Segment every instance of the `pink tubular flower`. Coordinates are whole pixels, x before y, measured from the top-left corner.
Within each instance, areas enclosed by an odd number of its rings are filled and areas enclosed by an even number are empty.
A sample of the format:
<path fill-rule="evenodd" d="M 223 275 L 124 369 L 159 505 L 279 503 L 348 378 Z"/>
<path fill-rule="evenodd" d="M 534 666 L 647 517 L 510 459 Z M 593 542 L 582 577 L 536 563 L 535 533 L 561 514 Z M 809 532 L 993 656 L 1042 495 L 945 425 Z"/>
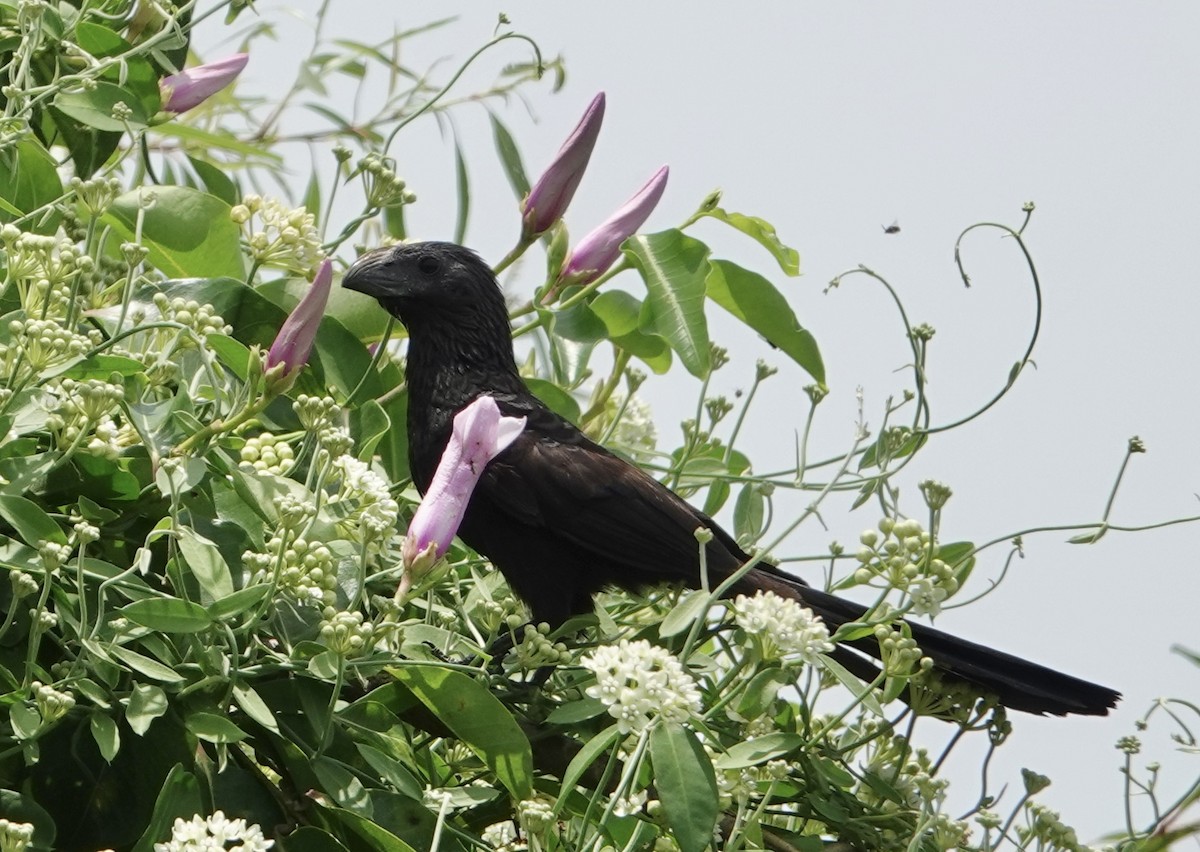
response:
<path fill-rule="evenodd" d="M 514 441 L 525 427 L 526 417 L 503 417 L 494 398 L 484 394 L 455 415 L 451 435 L 430 485 L 415 514 L 402 547 L 402 557 L 406 570 L 398 595 L 406 591 L 411 581 L 411 574 L 422 573 L 445 554 L 462 521 L 471 495 L 487 464 Z"/>
<path fill-rule="evenodd" d="M 248 54 L 238 53 L 217 61 L 182 70 L 178 73 L 160 79 L 160 88 L 163 100 L 163 109 L 169 112 L 180 113 L 192 109 L 224 88 L 238 76 L 248 62 Z"/>
<path fill-rule="evenodd" d="M 665 189 L 669 172 L 668 166 L 664 165 L 618 210 L 603 223 L 579 241 L 567 259 L 559 278 L 577 284 L 586 284 L 593 281 L 606 271 L 620 256 L 620 245 L 639 229 L 655 208 Z"/>
<path fill-rule="evenodd" d="M 327 258 L 321 262 L 310 288 L 284 322 L 268 352 L 264 367 L 268 370 L 280 364 L 284 365 L 283 374 L 291 374 L 306 364 L 311 353 L 320 323 L 324 315 L 332 284 L 332 261 Z"/>
<path fill-rule="evenodd" d="M 600 129 L 605 109 L 605 96 L 602 91 L 592 100 L 576 128 L 563 144 L 553 161 L 534 185 L 522 203 L 523 234 L 527 238 L 532 238 L 550 229 L 564 214 L 586 169 Z"/>

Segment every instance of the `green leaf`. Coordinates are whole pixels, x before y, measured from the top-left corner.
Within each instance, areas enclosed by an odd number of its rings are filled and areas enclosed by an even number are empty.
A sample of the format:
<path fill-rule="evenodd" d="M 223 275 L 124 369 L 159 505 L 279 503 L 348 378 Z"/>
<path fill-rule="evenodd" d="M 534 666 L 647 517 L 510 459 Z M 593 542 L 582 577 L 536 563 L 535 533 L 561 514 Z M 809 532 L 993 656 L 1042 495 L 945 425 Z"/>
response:
<path fill-rule="evenodd" d="M 134 685 L 126 709 L 126 721 L 134 732 L 140 736 L 144 735 L 154 720 L 164 715 L 168 706 L 165 692 L 156 685 L 139 683 Z"/>
<path fill-rule="evenodd" d="M 153 189 L 154 203 L 143 212 L 142 243 L 149 251 L 148 261 L 169 278 L 215 278 L 225 276 L 240 279 L 244 274 L 239 228 L 230 218 L 230 205 L 214 196 L 189 187 L 177 186 L 158 186 Z M 134 240 L 144 190 L 136 189 L 117 198 L 104 217 L 122 240 Z"/>
<path fill-rule="evenodd" d="M 734 531 L 738 541 L 755 542 L 763 533 L 766 514 L 766 501 L 759 483 L 749 482 L 742 487 L 734 506 Z"/>
<path fill-rule="evenodd" d="M 1 495 L 0 500 L 0 516 L 14 528 L 21 539 L 30 546 L 37 549 L 42 541 L 49 541 L 64 545 L 67 544 L 67 538 L 57 523 L 42 509 L 36 504 L 24 497 L 13 495 Z"/>
<path fill-rule="evenodd" d="M 493 133 L 494 143 L 506 175 L 518 199 L 523 199 L 530 192 L 530 184 L 523 166 L 519 150 L 512 136 L 506 127 L 493 113 L 489 112 Z"/>
<path fill-rule="evenodd" d="M 213 599 L 218 600 L 228 597 L 234 590 L 231 572 L 229 567 L 216 544 L 189 527 L 181 527 L 177 540 L 182 557 L 200 585 Z"/>
<path fill-rule="evenodd" d="M 704 612 L 710 596 L 708 592 L 698 589 L 684 591 L 678 602 L 671 610 L 662 621 L 659 627 L 659 635 L 663 638 L 669 638 L 690 629 L 692 625 Z M 697 556 L 699 551 L 697 544 Z"/>
<path fill-rule="evenodd" d="M 141 361 L 121 356 L 101 354 L 83 358 L 42 374 L 43 378 L 65 377 L 79 380 L 96 379 L 107 381 L 114 373 L 123 376 L 133 376 L 145 371 L 146 367 Z"/>
<path fill-rule="evenodd" d="M 804 742 L 804 738 L 797 734 L 780 731 L 763 735 L 752 740 L 735 744 L 729 748 L 727 752 L 717 757 L 715 764 L 718 769 L 725 770 L 739 769 L 761 764 L 788 754 L 802 746 Z"/>
<path fill-rule="evenodd" d="M 15 149 L 0 153 L 0 195 L 7 203 L 0 211 L 0 224 L 9 222 L 46 207 L 46 215 L 37 216 L 23 223 L 25 229 L 44 235 L 55 232 L 62 214 L 47 207 L 63 196 L 63 188 L 54 159 L 39 142 L 32 138 L 26 138 L 17 144 Z"/>
<path fill-rule="evenodd" d="M 369 399 L 352 411 L 352 433 L 357 449 L 357 456 L 360 460 L 368 462 L 374 457 L 376 447 L 392 427 L 391 420 L 380 404 L 373 399 Z M 399 428 L 403 429 L 405 424 L 400 424 Z"/>
<path fill-rule="evenodd" d="M 91 714 L 90 721 L 90 727 L 92 735 L 104 760 L 110 764 L 120 749 L 120 737 L 118 727 L 115 721 L 105 713 L 97 711 Z"/>
<path fill-rule="evenodd" d="M 260 144 L 243 142 L 229 132 L 210 132 L 195 125 L 175 121 L 155 126 L 155 132 L 160 135 L 176 137 L 186 142 L 194 143 L 197 149 L 208 151 L 215 150 L 226 150 L 240 155 L 255 165 L 279 167 L 283 165 L 283 157 Z"/>
<path fill-rule="evenodd" d="M 873 689 L 869 689 L 866 684 L 834 660 L 826 655 L 822 655 L 818 658 L 821 666 L 831 673 L 846 688 L 861 701 L 866 708 L 879 717 L 884 717 L 884 711 Z"/>
<path fill-rule="evenodd" d="M 279 840 L 283 852 L 350 852 L 345 846 L 325 831 L 313 826 L 302 826 Z"/>
<path fill-rule="evenodd" d="M 202 712 L 196 712 L 187 716 L 185 724 L 188 730 L 200 739 L 215 743 L 229 743 L 238 742 L 246 738 L 247 734 L 226 717 L 214 713 Z"/>
<path fill-rule="evenodd" d="M 128 126 L 131 130 L 142 130 L 148 125 L 149 117 L 144 106 L 132 91 L 112 83 L 95 81 L 94 88 L 76 92 L 60 92 L 52 103 L 55 108 L 84 125 L 101 131 L 124 132 Z M 114 117 L 113 111 L 117 104 L 123 104 L 130 115 L 124 120 Z"/>
<path fill-rule="evenodd" d="M 245 683 L 239 682 L 233 686 L 233 698 L 237 705 L 251 719 L 268 730 L 278 733 L 278 726 L 275 716 L 267 704 L 252 687 Z"/>
<path fill-rule="evenodd" d="M 643 331 L 652 330 L 665 339 L 691 373 L 699 378 L 707 375 L 710 367 L 710 345 L 704 312 L 705 280 L 709 270 L 709 248 L 704 244 L 675 229 L 653 234 L 638 234 L 625 241 L 621 247 L 624 254 L 640 272 L 649 292 L 645 305 L 648 312 L 640 326 Z"/>
<path fill-rule="evenodd" d="M 189 156 L 188 160 L 207 193 L 218 198 L 232 207 L 238 203 L 239 199 L 238 187 L 223 169 L 205 160 Z M 312 181 L 316 182 L 314 173 Z"/>
<path fill-rule="evenodd" d="M 123 662 L 131 668 L 152 679 L 165 683 L 178 683 L 183 682 L 185 678 L 169 667 L 158 661 L 119 645 L 107 646 L 107 653 Z"/>
<path fill-rule="evenodd" d="M 157 71 L 144 56 L 137 55 L 128 41 L 109 28 L 90 21 L 80 21 L 75 24 L 74 40 L 82 49 L 96 58 L 121 57 L 121 61 L 111 65 L 101 73 L 101 79 L 127 90 L 138 98 L 147 116 L 152 116 L 161 109 L 161 98 Z"/>
<path fill-rule="evenodd" d="M 18 702 L 11 705 L 9 709 L 9 720 L 17 740 L 27 740 L 33 738 L 41 727 L 42 721 L 41 715 L 37 710 L 22 702 Z"/>
<path fill-rule="evenodd" d="M 326 808 L 344 825 L 353 832 L 361 840 L 365 841 L 368 845 L 361 848 L 375 850 L 388 850 L 392 852 L 415 852 L 413 848 L 401 839 L 370 819 L 358 813 L 342 808 Z"/>
<path fill-rule="evenodd" d="M 668 371 L 672 361 L 671 350 L 663 338 L 655 334 L 644 334 L 639 327 L 643 303 L 631 294 L 618 290 L 609 290 L 598 295 L 589 306 L 592 313 L 605 324 L 608 338 L 616 345 L 643 361 L 658 375 Z"/>
<path fill-rule="evenodd" d="M 430 666 L 406 666 L 388 669 L 399 682 L 406 686 L 453 731 L 456 736 L 482 759 L 516 798 L 524 800 L 532 795 L 532 751 L 528 740 L 506 707 L 482 684 L 459 672 Z"/>
<path fill-rule="evenodd" d="M 223 621 L 248 611 L 262 601 L 271 591 L 271 587 L 265 583 L 238 590 L 209 604 L 206 610 L 213 621 Z"/>
<path fill-rule="evenodd" d="M 571 725 L 597 717 L 606 712 L 607 706 L 598 699 L 586 697 L 581 699 L 568 702 L 557 707 L 547 716 L 546 722 L 550 724 Z"/>
<path fill-rule="evenodd" d="M 800 259 L 797 251 L 783 244 L 778 238 L 774 226 L 759 218 L 726 211 L 717 207 L 705 211 L 703 215 L 717 219 L 744 233 L 764 246 L 772 255 L 786 274 L 790 276 L 798 276 Z"/>
<path fill-rule="evenodd" d="M 198 604 L 177 598 L 148 598 L 128 604 L 119 610 L 121 614 L 135 623 L 154 630 L 169 633 L 194 633 L 203 631 L 212 626 L 213 622 L 207 610 Z"/>
<path fill-rule="evenodd" d="M 465 238 L 470 209 L 470 191 L 469 178 L 464 157 L 457 138 L 455 138 L 455 164 L 457 207 L 453 242 L 462 244 Z"/>
<path fill-rule="evenodd" d="M 573 423 L 578 423 L 581 415 L 580 406 L 571 394 L 549 381 L 533 378 L 529 378 L 525 380 L 529 389 L 536 397 L 553 411 Z"/>
<path fill-rule="evenodd" d="M 171 836 L 171 827 L 175 819 L 181 818 L 186 820 L 199 813 L 205 813 L 205 805 L 197 778 L 177 763 L 170 771 L 156 800 L 151 818 L 144 833 L 133 848 L 133 852 L 152 852 L 155 843 Z"/>
<path fill-rule="evenodd" d="M 734 316 L 760 334 L 770 343 L 784 352 L 820 383 L 825 382 L 825 369 L 816 341 L 808 331 L 802 328 L 786 299 L 767 279 L 728 260 L 715 260 L 711 264 L 706 281 L 707 296 Z"/>
<path fill-rule="evenodd" d="M 614 724 L 592 737 L 572 759 L 563 775 L 561 787 L 564 795 L 560 795 L 555 805 L 554 812 L 557 817 L 568 803 L 570 794 L 589 767 L 603 754 L 622 739 L 618 725 Z"/>
<path fill-rule="evenodd" d="M 711 845 L 718 814 L 718 795 L 713 765 L 695 735 L 682 725 L 660 724 L 650 733 L 650 755 L 653 768 L 655 785 L 673 835 L 682 852 L 702 852 Z"/>

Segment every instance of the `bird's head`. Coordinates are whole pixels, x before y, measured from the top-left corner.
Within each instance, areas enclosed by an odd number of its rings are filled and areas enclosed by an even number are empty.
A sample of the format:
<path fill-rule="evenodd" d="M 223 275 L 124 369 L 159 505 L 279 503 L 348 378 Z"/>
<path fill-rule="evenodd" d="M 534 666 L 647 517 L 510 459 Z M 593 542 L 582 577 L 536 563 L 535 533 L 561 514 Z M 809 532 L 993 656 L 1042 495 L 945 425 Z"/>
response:
<path fill-rule="evenodd" d="M 498 363 L 507 366 L 512 362 L 511 328 L 503 295 L 491 269 L 474 251 L 456 244 L 444 242 L 420 242 L 379 248 L 362 255 L 349 269 L 343 279 L 343 287 L 374 297 L 380 305 L 404 324 L 411 339 L 410 356 L 434 358 L 434 348 L 441 360 L 451 359 L 461 363 Z"/>
<path fill-rule="evenodd" d="M 503 299 L 491 270 L 474 251 L 456 244 L 443 242 L 420 242 L 379 248 L 365 253 L 350 267 L 343 280 L 343 287 L 374 297 L 387 310 L 407 325 L 437 314 L 453 314 L 479 307 L 489 310 L 504 310 Z"/>

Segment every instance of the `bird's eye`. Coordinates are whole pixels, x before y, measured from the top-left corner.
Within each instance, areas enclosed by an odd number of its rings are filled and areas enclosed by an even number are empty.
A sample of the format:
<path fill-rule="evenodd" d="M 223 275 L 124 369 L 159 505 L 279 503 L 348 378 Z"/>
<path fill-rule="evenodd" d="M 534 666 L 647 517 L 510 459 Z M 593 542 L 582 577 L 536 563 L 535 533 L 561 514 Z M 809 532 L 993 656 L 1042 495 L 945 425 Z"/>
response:
<path fill-rule="evenodd" d="M 420 271 L 428 276 L 436 273 L 440 270 L 440 263 L 437 258 L 431 255 L 422 255 L 418 260 L 417 264 Z"/>

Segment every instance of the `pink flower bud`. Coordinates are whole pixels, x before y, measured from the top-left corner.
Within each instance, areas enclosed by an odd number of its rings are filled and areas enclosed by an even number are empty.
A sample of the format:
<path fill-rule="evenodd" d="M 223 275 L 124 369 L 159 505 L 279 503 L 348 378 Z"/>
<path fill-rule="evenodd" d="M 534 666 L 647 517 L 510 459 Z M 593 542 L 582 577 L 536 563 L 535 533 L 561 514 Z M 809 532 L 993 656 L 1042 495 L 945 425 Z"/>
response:
<path fill-rule="evenodd" d="M 163 100 L 163 109 L 170 112 L 179 113 L 192 109 L 224 88 L 238 76 L 248 62 L 248 54 L 238 53 L 217 61 L 196 66 L 165 77 L 159 81 Z"/>
<path fill-rule="evenodd" d="M 478 398 L 455 416 L 451 435 L 430 485 L 411 522 L 402 549 L 402 556 L 406 567 L 411 573 L 426 569 L 446 552 L 463 519 L 471 495 L 487 464 L 514 441 L 525 427 L 526 418 L 502 416 L 494 398 L 485 395 Z"/>
<path fill-rule="evenodd" d="M 606 271 L 620 256 L 620 245 L 628 238 L 637 232 L 657 205 L 665 189 L 669 172 L 668 166 L 663 165 L 641 189 L 601 225 L 581 239 L 571 252 L 558 279 L 577 284 L 585 284 L 593 281 Z"/>
<path fill-rule="evenodd" d="M 550 229 L 564 214 L 586 169 L 600 129 L 605 107 L 605 96 L 602 91 L 592 100 L 576 128 L 563 144 L 553 161 L 534 185 L 522 203 L 523 234 L 527 238 L 534 237 Z"/>
<path fill-rule="evenodd" d="M 279 364 L 284 364 L 283 374 L 291 374 L 306 364 L 310 356 L 321 321 L 324 315 L 332 284 L 332 262 L 327 258 L 321 262 L 310 288 L 284 322 L 268 352 L 264 366 L 267 371 Z"/>

